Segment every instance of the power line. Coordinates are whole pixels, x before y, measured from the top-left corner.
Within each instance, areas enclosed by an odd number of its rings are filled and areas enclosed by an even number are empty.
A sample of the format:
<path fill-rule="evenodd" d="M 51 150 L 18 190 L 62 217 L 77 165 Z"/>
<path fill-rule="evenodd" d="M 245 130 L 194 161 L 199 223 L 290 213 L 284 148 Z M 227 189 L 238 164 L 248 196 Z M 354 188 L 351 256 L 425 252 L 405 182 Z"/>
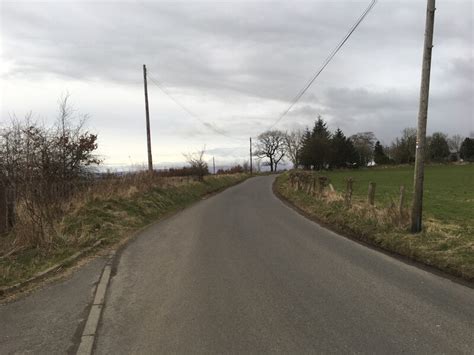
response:
<path fill-rule="evenodd" d="M 316 79 L 323 71 L 329 63 L 346 42 L 359 25 L 364 19 L 376 4 L 377 0 L 373 0 L 367 8 L 358 19 L 355 24 L 351 27 L 349 31 L 343 38 L 339 43 L 333 50 L 325 60 L 320 68 L 294 98 L 289 106 L 268 129 L 271 129 L 283 119 L 290 111 L 293 107 L 310 87 Z"/>
<path fill-rule="evenodd" d="M 165 87 L 150 75 L 148 69 L 148 77 L 153 84 L 154 84 L 167 96 L 184 111 L 190 116 L 197 120 L 206 127 L 216 133 L 226 137 L 227 138 L 239 141 L 243 141 L 243 139 L 240 139 L 230 136 L 223 131 L 213 126 L 211 123 L 207 122 L 191 111 L 185 106 L 176 99 Z"/>
<path fill-rule="evenodd" d="M 272 129 L 276 125 L 290 112 L 293 107 L 301 98 L 319 76 L 342 47 L 376 4 L 377 0 L 372 0 L 370 4 L 338 44 L 330 53 L 319 69 L 293 99 L 288 107 L 268 129 Z M 190 116 L 194 118 L 209 129 L 218 134 L 230 139 L 238 141 L 242 141 L 244 140 L 230 136 L 223 131 L 215 127 L 210 123 L 202 119 L 177 100 L 166 88 L 150 75 L 148 70 L 148 76 L 151 82 L 154 84 L 166 95 Z"/>

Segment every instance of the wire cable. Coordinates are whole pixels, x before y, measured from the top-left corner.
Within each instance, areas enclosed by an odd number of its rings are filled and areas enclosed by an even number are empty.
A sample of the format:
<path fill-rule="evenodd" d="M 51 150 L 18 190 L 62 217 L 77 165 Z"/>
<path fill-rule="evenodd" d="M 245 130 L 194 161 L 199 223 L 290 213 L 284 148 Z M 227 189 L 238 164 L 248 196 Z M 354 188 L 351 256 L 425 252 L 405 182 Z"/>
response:
<path fill-rule="evenodd" d="M 370 4 L 343 38 L 328 56 L 325 60 L 322 65 L 319 69 L 307 83 L 298 93 L 291 102 L 289 106 L 268 129 L 272 129 L 276 125 L 288 114 L 293 107 L 311 86 L 318 77 L 323 71 L 338 52 L 361 23 L 376 4 L 377 0 L 372 0 Z"/>
<path fill-rule="evenodd" d="M 218 134 L 223 136 L 227 138 L 239 141 L 243 141 L 244 140 L 230 136 L 223 131 L 217 128 L 210 123 L 202 119 L 177 100 L 166 88 L 149 74 L 149 70 L 148 69 L 147 74 L 148 79 L 154 84 L 167 96 L 184 111 L 190 116 L 197 120 L 207 128 Z"/>

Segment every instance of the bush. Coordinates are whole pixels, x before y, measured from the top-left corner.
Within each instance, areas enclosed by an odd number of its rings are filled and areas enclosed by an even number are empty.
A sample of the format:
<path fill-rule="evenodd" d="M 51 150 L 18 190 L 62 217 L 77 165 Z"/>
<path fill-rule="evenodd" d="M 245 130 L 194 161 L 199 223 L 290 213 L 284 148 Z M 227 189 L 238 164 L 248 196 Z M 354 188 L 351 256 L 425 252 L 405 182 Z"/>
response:
<path fill-rule="evenodd" d="M 14 117 L 9 125 L 0 130 L 0 178 L 3 184 L 16 191 L 16 213 L 22 218 L 17 218 L 18 227 L 31 232 L 18 234 L 18 243 L 32 245 L 52 244 L 54 234 L 54 221 L 62 212 L 63 204 L 78 188 L 79 184 L 87 184 L 93 177 L 90 166 L 99 164 L 100 160 L 93 154 L 97 147 L 97 135 L 88 132 L 84 127 L 86 116 L 74 116 L 74 111 L 68 103 L 68 95 L 59 101 L 59 115 L 55 124 L 49 128 L 39 124 L 33 120 L 31 114 L 20 120 Z"/>

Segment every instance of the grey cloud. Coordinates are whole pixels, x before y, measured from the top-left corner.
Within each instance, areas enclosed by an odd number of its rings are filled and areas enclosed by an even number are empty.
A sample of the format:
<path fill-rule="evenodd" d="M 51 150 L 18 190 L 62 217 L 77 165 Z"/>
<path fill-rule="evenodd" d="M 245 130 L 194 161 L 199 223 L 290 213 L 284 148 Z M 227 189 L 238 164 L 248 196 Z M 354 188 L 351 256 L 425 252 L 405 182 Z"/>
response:
<path fill-rule="evenodd" d="M 290 1 L 126 2 L 2 2 L 2 56 L 12 67 L 2 77 L 4 81 L 27 80 L 38 82 L 58 77 L 65 81 L 72 79 L 141 89 L 141 64 L 147 63 L 151 75 L 177 94 L 185 93 L 203 102 L 209 98 L 205 121 L 214 126 L 210 129 L 188 117 L 177 125 L 178 117 L 187 116 L 177 107 L 175 114 L 176 120 L 162 130 L 182 136 L 195 137 L 216 135 L 215 130 L 238 137 L 254 136 L 273 122 L 320 65 L 369 1 Z M 278 127 L 285 130 L 306 127 L 320 113 L 335 127 L 340 127 L 349 132 L 372 130 L 385 140 L 391 140 L 406 125 L 412 126 L 416 117 L 424 23 L 425 1 L 379 1 L 375 8 L 313 86 Z M 439 2 L 436 18 L 432 95 L 429 127 L 450 132 L 472 130 L 473 63 L 472 50 L 473 30 L 472 1 Z M 241 115 L 211 108 L 213 101 L 246 109 Z M 447 115 L 461 117 L 448 124 L 442 118 Z"/>

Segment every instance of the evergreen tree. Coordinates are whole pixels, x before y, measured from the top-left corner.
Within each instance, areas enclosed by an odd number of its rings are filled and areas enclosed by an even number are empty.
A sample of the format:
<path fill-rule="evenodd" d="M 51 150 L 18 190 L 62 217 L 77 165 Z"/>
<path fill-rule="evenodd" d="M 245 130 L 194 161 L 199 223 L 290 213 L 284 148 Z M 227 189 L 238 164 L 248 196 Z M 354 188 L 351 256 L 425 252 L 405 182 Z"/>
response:
<path fill-rule="evenodd" d="M 310 132 L 307 128 L 303 135 L 302 142 L 299 156 L 301 165 L 306 169 L 314 169 L 319 170 L 327 168 L 338 168 L 355 166 L 358 160 L 358 154 L 352 142 L 344 134 L 341 129 L 337 129 L 333 134 L 328 130 L 327 125 L 319 116 Z"/>
<path fill-rule="evenodd" d="M 312 145 L 312 137 L 310 132 L 307 127 L 303 135 L 301 147 L 299 153 L 299 157 L 301 165 L 306 169 L 311 169 L 313 164 L 312 161 L 311 147 Z"/>
<path fill-rule="evenodd" d="M 474 160 L 474 138 L 465 138 L 465 139 L 461 145 L 460 151 L 460 155 L 463 160 L 473 162 Z"/>
<path fill-rule="evenodd" d="M 350 160 L 349 155 L 349 148 L 347 143 L 347 139 L 341 130 L 338 128 L 334 134 L 331 141 L 332 148 L 331 155 L 331 166 L 338 168 L 345 167 L 347 162 Z"/>
<path fill-rule="evenodd" d="M 331 134 L 328 129 L 326 124 L 323 119 L 319 116 L 315 124 L 311 134 L 311 138 L 312 142 L 310 146 L 311 146 L 312 165 L 316 170 L 320 170 L 324 168 L 329 164 L 331 156 L 331 141 L 330 143 Z"/>
<path fill-rule="evenodd" d="M 374 162 L 377 164 L 387 164 L 389 163 L 389 159 L 385 153 L 383 147 L 379 141 L 377 141 L 374 147 Z"/>
<path fill-rule="evenodd" d="M 299 153 L 300 164 L 306 169 L 314 169 L 319 170 L 327 168 L 333 168 L 352 167 L 358 164 L 358 154 L 351 140 L 345 136 L 341 129 L 337 129 L 333 134 L 328 130 L 326 122 L 319 116 L 310 132 L 307 128 L 303 134 L 301 147 Z"/>
<path fill-rule="evenodd" d="M 430 140 L 429 145 L 429 158 L 433 161 L 442 161 L 447 159 L 450 153 L 446 135 L 442 133 L 438 132 L 433 134 Z"/>
<path fill-rule="evenodd" d="M 327 126 L 326 122 L 320 117 L 322 116 L 318 116 L 318 118 L 315 123 L 314 127 L 312 131 L 312 136 L 321 138 L 328 139 L 332 136 L 327 127 Z"/>
<path fill-rule="evenodd" d="M 346 138 L 347 160 L 347 164 L 351 167 L 358 167 L 359 155 L 355 147 L 352 142 L 349 138 Z"/>

